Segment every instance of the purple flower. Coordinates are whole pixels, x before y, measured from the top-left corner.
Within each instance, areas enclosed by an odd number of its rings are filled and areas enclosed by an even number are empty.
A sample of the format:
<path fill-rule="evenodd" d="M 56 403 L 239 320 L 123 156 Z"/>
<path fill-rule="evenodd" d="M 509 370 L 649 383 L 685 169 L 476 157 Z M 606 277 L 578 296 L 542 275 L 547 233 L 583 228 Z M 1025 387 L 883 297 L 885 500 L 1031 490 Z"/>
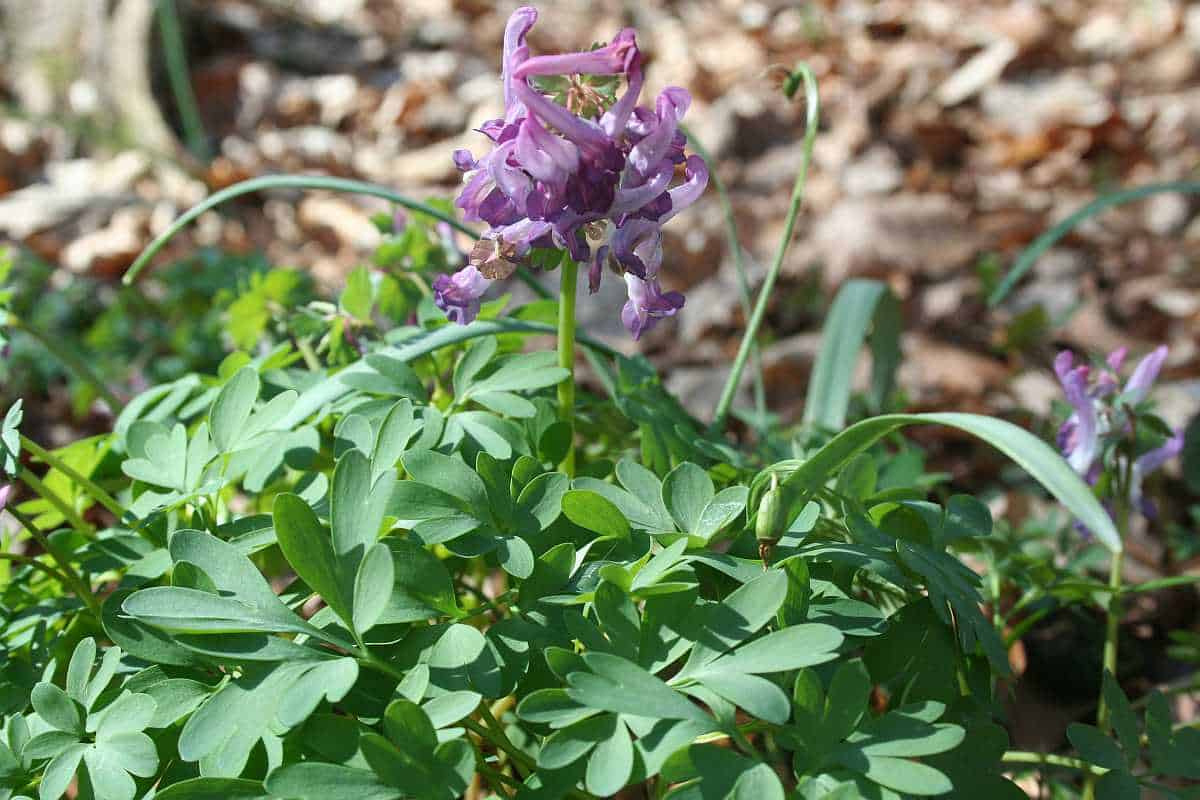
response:
<path fill-rule="evenodd" d="M 637 105 L 643 81 L 640 52 L 633 29 L 622 30 L 608 45 L 584 52 L 531 56 L 525 39 L 537 18 L 537 10 L 524 6 L 511 15 L 505 31 L 502 71 L 505 117 L 484 123 L 479 129 L 492 143 L 492 150 L 478 159 L 464 149 L 454 152 L 454 161 L 466 182 L 456 202 L 467 220 L 485 222 L 490 228 L 470 258 L 472 291 L 476 291 L 476 281 L 506 277 L 534 246 L 565 248 L 576 261 L 589 264 L 589 288 L 595 292 L 606 265 L 625 276 L 630 298 L 621 316 L 635 339 L 662 317 L 672 315 L 684 304 L 681 294 L 661 291 L 656 278 L 662 261 L 661 225 L 699 199 L 708 181 L 708 168 L 699 156 L 684 154 L 686 139 L 678 127 L 692 100 L 687 91 L 674 86 L 661 91 L 652 109 Z M 618 97 L 596 90 L 595 77 L 625 78 L 626 90 Z M 678 166 L 683 164 L 683 183 L 671 188 Z M 465 270 L 452 278 L 439 277 L 439 286 L 458 280 Z M 469 321 L 474 314 L 456 313 L 457 321 Z M 557 87 L 553 99 L 542 92 L 550 85 Z M 446 300 L 446 307 L 463 308 L 461 304 Z"/>
<path fill-rule="evenodd" d="M 0 486 L 0 512 L 6 507 L 12 490 L 11 484 Z"/>
<path fill-rule="evenodd" d="M 1139 362 L 1124 389 L 1125 399 L 1130 403 L 1135 404 L 1140 402 L 1144 399 L 1157 376 L 1168 354 L 1168 348 L 1164 346 L 1159 346 Z"/>
<path fill-rule="evenodd" d="M 1058 437 L 1058 445 L 1068 462 L 1078 474 L 1086 476 L 1100 450 L 1100 433 L 1095 401 L 1088 393 L 1089 366 L 1073 367 L 1073 355 L 1068 351 L 1063 351 L 1055 360 L 1055 370 L 1063 386 L 1066 397 L 1074 411 L 1060 429 Z"/>
<path fill-rule="evenodd" d="M 628 292 L 628 299 L 622 310 L 622 322 L 636 341 L 644 332 L 654 327 L 660 319 L 674 315 L 685 303 L 685 297 L 679 292 L 663 292 L 655 278 L 644 280 L 627 271 L 624 276 Z"/>
<path fill-rule="evenodd" d="M 1096 484 L 1105 469 L 1102 457 L 1106 442 L 1131 437 L 1135 428 L 1128 408 L 1145 400 L 1167 357 L 1168 349 L 1161 345 L 1142 359 L 1135 368 L 1120 394 L 1118 373 L 1126 357 L 1126 348 L 1120 348 L 1109 355 L 1101 368 L 1093 369 L 1087 365 L 1075 366 L 1072 354 L 1064 350 L 1055 360 L 1054 367 L 1073 411 L 1059 430 L 1057 445 L 1074 470 L 1090 484 Z M 1153 516 L 1153 506 L 1142 496 L 1142 483 L 1145 476 L 1160 468 L 1183 450 L 1183 431 L 1176 431 L 1164 444 L 1135 458 L 1129 468 L 1130 480 L 1128 501 L 1147 516 Z"/>
<path fill-rule="evenodd" d="M 433 288 L 437 307 L 446 313 L 448 319 L 459 324 L 467 324 L 474 320 L 480 309 L 480 299 L 488 287 L 489 283 L 475 266 L 468 265 L 451 276 L 442 274 L 434 281 Z"/>

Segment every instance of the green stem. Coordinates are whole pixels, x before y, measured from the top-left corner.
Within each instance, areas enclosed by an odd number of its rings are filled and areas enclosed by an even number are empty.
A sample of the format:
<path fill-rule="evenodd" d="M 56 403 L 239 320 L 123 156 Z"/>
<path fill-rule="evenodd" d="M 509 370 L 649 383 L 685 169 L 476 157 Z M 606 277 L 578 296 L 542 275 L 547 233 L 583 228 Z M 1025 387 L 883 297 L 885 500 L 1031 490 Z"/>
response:
<path fill-rule="evenodd" d="M 21 446 L 36 458 L 55 470 L 59 471 L 80 486 L 98 502 L 119 519 L 123 516 L 124 510 L 118 502 L 107 492 L 97 484 L 74 469 L 57 456 L 43 448 L 28 437 L 20 435 Z"/>
<path fill-rule="evenodd" d="M 25 564 L 34 569 L 40 571 L 49 576 L 57 580 L 65 586 L 71 586 L 71 581 L 65 574 L 51 566 L 39 561 L 37 558 L 24 555 L 4 552 L 0 552 L 0 560 L 12 561 L 18 563 Z"/>
<path fill-rule="evenodd" d="M 752 294 L 746 269 L 743 250 L 738 236 L 734 209 L 727 190 L 716 168 L 713 158 L 696 135 L 681 124 L 680 128 L 686 136 L 690 146 L 710 167 L 710 180 L 717 194 L 723 213 L 727 242 L 732 254 L 739 287 L 739 297 L 745 318 L 749 320 L 752 314 Z M 751 352 L 751 359 L 753 370 L 753 390 L 756 414 L 759 424 L 763 424 L 767 412 L 763 371 L 760 348 L 755 340 Z"/>
<path fill-rule="evenodd" d="M 1081 771 L 1094 778 L 1109 772 L 1106 768 L 1098 767 L 1079 759 L 1063 756 L 1024 751 L 1007 751 L 1002 758 L 1002 762 L 1008 764 L 1031 764 L 1035 765 L 1059 767 Z"/>
<path fill-rule="evenodd" d="M 571 479 L 575 474 L 574 415 L 575 393 L 575 374 L 576 290 L 578 266 L 573 259 L 567 258 L 563 261 L 560 287 L 557 341 L 558 355 L 558 365 L 568 371 L 568 377 L 558 384 L 559 417 L 570 427 L 569 447 L 560 467 Z"/>
<path fill-rule="evenodd" d="M 70 349 L 64 342 L 48 335 L 30 325 L 10 310 L 8 316 L 8 324 L 32 337 L 79 379 L 92 386 L 114 414 L 119 413 L 124 407 L 124 402 L 116 395 L 84 360 Z"/>
<path fill-rule="evenodd" d="M 719 431 L 723 428 L 744 369 L 759 330 L 763 322 L 772 292 L 791 242 L 806 183 L 809 165 L 811 161 L 813 146 L 819 123 L 819 98 L 815 76 L 807 64 L 801 63 L 796 68 L 804 80 L 806 103 L 806 130 L 803 142 L 802 161 L 794 184 L 784 231 L 774 260 L 759 291 L 756 304 L 743 336 L 729 376 L 725 384 L 714 414 L 713 429 Z"/>
<path fill-rule="evenodd" d="M 472 719 L 466 718 L 460 723 L 468 730 L 474 733 L 482 739 L 489 742 L 499 750 L 505 753 L 511 760 L 525 771 L 530 772 L 534 771 L 535 765 L 530 757 L 513 746 L 506 736 L 502 740 L 489 728 Z"/>
<path fill-rule="evenodd" d="M 307 337 L 298 337 L 295 341 L 298 350 L 309 371 L 314 372 L 321 372 L 323 368 Z"/>
<path fill-rule="evenodd" d="M 16 508 L 10 505 L 6 509 L 30 534 L 43 550 L 53 558 L 58 565 L 66 586 L 70 588 L 98 621 L 100 617 L 100 603 L 93 593 L 90 586 L 71 565 L 69 558 L 50 542 L 48 537 L 38 529 L 32 521 Z"/>
<path fill-rule="evenodd" d="M 480 233 L 438 209 L 381 186 L 356 180 L 310 175 L 274 175 L 255 178 L 240 182 L 215 193 L 180 216 L 141 253 L 126 272 L 122 280 L 125 285 L 130 285 L 156 254 L 185 227 L 208 210 L 240 196 L 269 189 L 310 189 L 335 191 L 379 197 L 447 223 L 454 229 L 478 240 Z M 517 271 L 516 276 L 529 286 L 539 297 L 548 298 L 552 294 L 522 265 Z"/>
<path fill-rule="evenodd" d="M 518 788 L 522 786 L 520 782 L 508 776 L 481 763 L 476 763 L 476 770 L 479 774 L 488 780 L 489 784 L 496 793 L 502 797 L 510 798 L 514 796 L 507 791 L 506 784 Z"/>
<path fill-rule="evenodd" d="M 95 532 L 95 528 L 83 520 L 75 509 L 51 490 L 28 468 L 21 466 L 17 477 L 51 505 L 75 529 L 86 534 L 91 534 Z"/>
<path fill-rule="evenodd" d="M 1099 694 L 1097 712 L 1097 726 L 1101 732 L 1107 734 L 1110 727 L 1110 711 L 1103 689 L 1105 674 L 1111 675 L 1115 681 L 1117 675 L 1119 628 L 1121 613 L 1121 600 L 1122 574 L 1124 553 L 1123 548 L 1112 552 L 1110 560 L 1110 571 L 1108 584 L 1110 592 L 1106 609 L 1105 635 L 1102 658 L 1101 688 Z M 1129 488 L 1131 484 L 1131 460 L 1127 458 L 1123 474 L 1118 476 L 1117 527 L 1122 539 L 1128 529 L 1129 513 Z M 1093 773 L 1086 780 L 1082 795 L 1085 800 L 1091 800 L 1095 797 L 1096 777 Z"/>
<path fill-rule="evenodd" d="M 190 80 L 185 45 L 174 0 L 159 0 L 157 15 L 167 74 L 180 118 L 188 148 L 197 159 L 207 161 L 212 157 Z"/>
<path fill-rule="evenodd" d="M 1117 673 L 1119 626 L 1121 615 L 1121 604 L 1120 589 L 1124 550 L 1112 553 L 1111 560 L 1109 586 L 1111 593 L 1106 612 L 1105 637 L 1102 660 L 1102 673 L 1110 673 L 1115 680 Z M 1109 727 L 1109 708 L 1102 690 L 1099 696 L 1097 716 L 1097 725 L 1103 732 L 1107 732 Z"/>

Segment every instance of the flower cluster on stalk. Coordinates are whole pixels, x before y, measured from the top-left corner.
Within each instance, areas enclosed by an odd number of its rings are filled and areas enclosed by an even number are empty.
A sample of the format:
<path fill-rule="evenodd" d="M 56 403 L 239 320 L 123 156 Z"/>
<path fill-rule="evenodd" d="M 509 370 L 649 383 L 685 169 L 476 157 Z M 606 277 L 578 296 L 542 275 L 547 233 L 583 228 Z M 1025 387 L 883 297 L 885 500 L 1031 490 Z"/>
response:
<path fill-rule="evenodd" d="M 1143 497 L 1142 480 L 1180 453 L 1184 443 L 1183 431 L 1176 431 L 1153 446 L 1138 452 L 1136 418 L 1169 353 L 1165 346 L 1160 346 L 1142 359 L 1136 366 L 1122 390 L 1118 376 L 1128 352 L 1123 347 L 1109 354 L 1103 366 L 1076 365 L 1072 354 L 1065 350 L 1056 358 L 1054 366 L 1072 411 L 1058 432 L 1058 446 L 1072 468 L 1092 485 L 1096 485 L 1107 473 L 1117 478 L 1131 507 L 1153 516 L 1153 506 Z"/>
<path fill-rule="evenodd" d="M 575 262 L 588 265 L 589 289 L 595 293 L 607 266 L 622 276 L 629 292 L 621 320 L 636 340 L 664 317 L 673 316 L 685 303 L 681 293 L 663 291 L 657 278 L 662 261 L 662 225 L 697 200 L 708 183 L 708 168 L 698 155 L 685 155 L 686 138 L 678 127 L 692 99 L 686 90 L 672 86 L 659 93 L 653 109 L 637 105 L 643 81 L 641 55 L 632 29 L 622 30 L 609 44 L 589 51 L 532 57 L 525 40 L 538 15 L 535 9 L 526 6 L 512 13 L 505 30 L 502 73 L 506 116 L 484 123 L 478 130 L 492 141 L 492 149 L 478 160 L 467 149 L 454 152 L 455 165 L 465 174 L 465 184 L 457 200 L 466 220 L 487 223 L 488 229 L 471 252 L 468 265 L 453 275 L 441 275 L 434 283 L 435 302 L 454 322 L 469 323 L 478 313 L 481 296 L 491 281 L 508 277 L 533 248 L 563 248 Z M 618 97 L 614 88 L 623 78 L 625 92 Z"/>

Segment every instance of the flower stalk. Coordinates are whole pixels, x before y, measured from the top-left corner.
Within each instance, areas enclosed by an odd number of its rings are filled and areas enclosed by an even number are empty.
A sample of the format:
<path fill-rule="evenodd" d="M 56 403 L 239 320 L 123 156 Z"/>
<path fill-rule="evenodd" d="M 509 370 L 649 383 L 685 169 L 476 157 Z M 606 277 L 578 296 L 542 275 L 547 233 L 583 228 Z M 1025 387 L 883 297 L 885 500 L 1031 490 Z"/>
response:
<path fill-rule="evenodd" d="M 793 236 L 796 220 L 803 199 L 812 152 L 819 121 L 819 97 L 815 76 L 807 64 L 800 63 L 796 69 L 803 79 L 805 87 L 806 109 L 806 129 L 803 144 L 803 158 L 794 184 L 784 229 L 775 258 L 759 291 L 755 307 L 745 330 L 729 376 L 726 382 L 714 413 L 712 428 L 718 431 L 723 428 L 744 369 L 765 316 L 766 310 Z"/>
<path fill-rule="evenodd" d="M 568 376 L 557 386 L 557 393 L 560 419 L 570 427 L 570 435 L 568 449 L 559 468 L 570 478 L 574 478 L 575 472 L 574 415 L 575 393 L 575 358 L 576 304 L 578 265 L 572 258 L 564 258 L 561 268 L 561 273 L 557 341 L 558 365 L 567 370 Z"/>
<path fill-rule="evenodd" d="M 90 495 L 118 519 L 122 518 L 124 511 L 120 504 L 106 491 L 97 484 L 68 465 L 60 458 L 42 447 L 24 435 L 20 435 L 21 446 L 35 458 L 41 461 L 51 468 L 60 472 L 75 483 Z"/>

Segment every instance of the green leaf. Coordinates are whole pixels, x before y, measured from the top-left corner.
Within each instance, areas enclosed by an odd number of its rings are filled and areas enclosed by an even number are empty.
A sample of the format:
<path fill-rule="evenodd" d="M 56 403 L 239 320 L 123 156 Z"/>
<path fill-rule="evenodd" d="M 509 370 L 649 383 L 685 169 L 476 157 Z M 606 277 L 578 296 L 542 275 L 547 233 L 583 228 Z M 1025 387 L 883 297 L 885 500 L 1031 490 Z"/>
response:
<path fill-rule="evenodd" d="M 252 367 L 247 366 L 238 371 L 221 389 L 213 403 L 209 416 L 209 425 L 213 442 L 222 453 L 232 452 L 237 447 L 244 426 L 249 419 L 260 390 L 260 383 L 257 371 Z"/>
<path fill-rule="evenodd" d="M 1109 769 L 1122 769 L 1124 765 L 1124 759 L 1121 752 L 1116 743 L 1097 728 L 1093 726 L 1077 723 L 1073 723 L 1067 727 L 1067 736 L 1083 759 L 1095 765 Z"/>
<path fill-rule="evenodd" d="M 908 425 L 933 424 L 957 428 L 984 440 L 1011 459 L 1055 497 L 1111 551 L 1122 550 L 1121 539 L 1110 517 L 1090 489 L 1058 453 L 1032 434 L 1008 422 L 979 415 L 956 413 L 935 413 L 910 415 L 885 415 L 862 421 L 848 428 L 788 473 L 783 483 L 797 499 L 794 504 L 795 514 L 808 497 L 823 487 L 827 479 L 852 457 L 866 450 L 886 435 Z M 769 474 L 764 472 L 755 479 L 750 504 L 753 508 L 769 482 Z"/>
<path fill-rule="evenodd" d="M 695 527 L 688 531 L 691 535 L 707 541 L 739 517 L 745 509 L 749 490 L 743 486 L 734 486 L 723 490 L 706 503 L 695 523 Z"/>
<path fill-rule="evenodd" d="M 15 477 L 19 471 L 20 439 L 19 427 L 23 418 L 22 399 L 18 398 L 10 407 L 6 413 L 0 432 L 0 445 L 3 449 L 3 457 L 0 461 L 0 466 L 5 474 L 11 477 Z"/>
<path fill-rule="evenodd" d="M 54 684 L 42 682 L 37 684 L 32 691 L 31 704 L 42 720 L 57 730 L 78 734 L 83 734 L 83 719 L 80 707 L 67 693 Z"/>
<path fill-rule="evenodd" d="M 531 480 L 521 489 L 517 502 L 517 509 L 528 513 L 536 519 L 542 531 L 549 528 L 561 514 L 563 497 L 569 489 L 570 481 L 565 474 L 557 472 L 539 474 Z"/>
<path fill-rule="evenodd" d="M 421 429 L 423 423 L 415 416 L 412 402 L 406 398 L 399 401 L 390 409 L 381 426 L 371 458 L 373 480 L 384 472 L 392 470 Z"/>
<path fill-rule="evenodd" d="M 479 373 L 495 355 L 498 348 L 498 340 L 494 337 L 489 336 L 480 339 L 470 345 L 455 366 L 452 379 L 456 394 L 459 398 Z"/>
<path fill-rule="evenodd" d="M 640 464 L 629 459 L 622 459 L 616 466 L 616 474 L 622 486 L 641 503 L 654 521 L 651 526 L 658 530 L 670 530 L 674 522 L 663 501 L 662 484 L 655 474 Z"/>
<path fill-rule="evenodd" d="M 91 637 L 86 637 L 76 645 L 69 663 L 66 679 L 66 692 L 73 699 L 81 703 L 86 702 L 88 684 L 96 652 L 95 640 Z"/>
<path fill-rule="evenodd" d="M 1114 770 L 1100 777 L 1096 784 L 1095 793 L 1097 800 L 1139 800 L 1144 796 L 1137 780 L 1128 772 L 1124 770 Z"/>
<path fill-rule="evenodd" d="M 140 732 L 149 727 L 155 716 L 157 709 L 157 703 L 151 695 L 126 691 L 101 711 L 89 716 L 86 727 L 90 731 L 95 732 L 97 741 L 102 741 L 120 734 Z"/>
<path fill-rule="evenodd" d="M 127 459 L 122 465 L 122 471 L 131 478 L 153 485 L 174 489 L 181 492 L 186 492 L 188 488 L 188 440 L 186 430 L 182 424 L 177 424 L 169 431 L 156 432 L 147 438 L 144 445 L 144 457 Z"/>
<path fill-rule="evenodd" d="M 354 584 L 352 622 L 355 630 L 361 635 L 374 627 L 390 602 L 394 580 L 394 566 L 390 549 L 386 543 L 378 542 L 369 549 L 359 565 Z"/>
<path fill-rule="evenodd" d="M 862 771 L 868 779 L 883 786 L 905 793 L 921 796 L 927 796 L 943 794 L 952 790 L 953 786 L 948 778 L 940 771 L 921 763 L 893 757 L 867 755 L 866 760 L 866 769 Z"/>
<path fill-rule="evenodd" d="M 60 800 L 64 796 L 71 781 L 85 752 L 89 749 L 89 745 L 77 744 L 64 750 L 56 756 L 45 766 L 41 782 L 39 786 L 39 796 L 41 800 Z"/>
<path fill-rule="evenodd" d="M 695 635 L 696 644 L 680 675 L 685 676 L 693 673 L 717 657 L 749 638 L 772 619 L 786 595 L 787 578 L 781 569 L 771 569 L 738 588 L 719 603 L 711 603 L 703 607 L 697 622 L 699 629 Z"/>
<path fill-rule="evenodd" d="M 574 672 L 567 676 L 568 694 L 575 701 L 592 708 L 659 719 L 687 719 L 699 722 L 712 722 L 706 713 L 653 675 L 626 659 L 611 654 L 592 652 L 583 656 L 585 662 L 592 672 Z"/>
<path fill-rule="evenodd" d="M 486 377 L 471 383 L 465 390 L 461 390 L 457 399 L 460 403 L 474 396 L 491 392 L 504 392 L 531 391 L 555 385 L 566 379 L 569 374 L 567 370 L 556 365 L 557 355 L 552 352 L 536 352 L 515 356 L 509 359 L 499 368 Z"/>
<path fill-rule="evenodd" d="M 668 783 L 679 784 L 666 794 L 667 800 L 785 800 L 785 791 L 773 770 L 766 764 L 746 758 L 730 749 L 708 744 L 694 744 L 678 750 L 667 759 L 662 768 L 662 779 Z"/>
<path fill-rule="evenodd" d="M 263 787 L 259 781 L 234 778 L 199 777 L 178 782 L 162 788 L 156 792 L 153 800 L 272 800 L 272 796 Z"/>
<path fill-rule="evenodd" d="M 460 460 L 430 450 L 412 449 L 403 456 L 404 467 L 415 480 L 439 490 L 461 501 L 465 508 L 482 520 L 489 520 L 490 503 L 484 483 L 474 471 Z"/>
<path fill-rule="evenodd" d="M 441 729 L 460 721 L 475 711 L 482 699 L 481 694 L 471 691 L 453 691 L 431 699 L 422 706 L 423 711 L 435 728 Z"/>
<path fill-rule="evenodd" d="M 588 791 L 594 795 L 606 797 L 616 794 L 630 779 L 634 764 L 634 750 L 632 741 L 624 724 L 618 722 L 609 738 L 597 744 L 588 762 L 585 779 L 585 785 Z"/>
<path fill-rule="evenodd" d="M 545 770 L 556 770 L 564 768 L 576 762 L 599 744 L 612 736 L 619 723 L 616 717 L 611 715 L 597 715 L 572 724 L 550 735 L 543 743 L 538 755 L 538 766 Z"/>
<path fill-rule="evenodd" d="M 827 741 L 836 742 L 846 737 L 856 726 L 866 711 L 872 685 L 870 677 L 862 661 L 857 659 L 840 664 L 834 675 L 827 694 L 822 726 L 822 735 Z"/>
<path fill-rule="evenodd" d="M 333 473 L 330 517 L 334 550 L 343 564 L 355 568 L 367 550 L 378 541 L 381 526 L 387 505 L 391 498 L 392 480 L 388 474 L 375 480 L 367 457 L 359 450 L 350 450 L 339 459 Z"/>
<path fill-rule="evenodd" d="M 1103 676 L 1102 692 L 1109 709 L 1110 720 L 1124 753 L 1127 766 L 1132 766 L 1140 751 L 1139 731 L 1136 717 L 1128 699 L 1110 672 L 1106 670 Z"/>
<path fill-rule="evenodd" d="M 374 303 L 374 292 L 371 282 L 369 269 L 365 266 L 359 266 L 350 272 L 346 279 L 346 284 L 339 300 L 342 309 L 356 319 L 363 322 L 370 322 L 371 309 Z"/>
<path fill-rule="evenodd" d="M 402 797 L 401 791 L 382 782 L 373 772 L 355 767 L 316 762 L 289 763 L 271 772 L 264 785 L 273 796 L 291 798 L 298 800 L 391 800 Z"/>
<path fill-rule="evenodd" d="M 662 487 L 662 501 L 681 531 L 691 533 L 697 529 L 703 512 L 716 493 L 712 481 L 705 470 L 698 466 L 689 462 L 683 462 L 666 475 Z"/>
<path fill-rule="evenodd" d="M 791 712 L 791 707 L 788 697 L 777 685 L 766 679 L 750 674 L 742 674 L 731 671 L 706 670 L 694 677 L 705 686 L 725 699 L 740 707 L 755 717 L 776 724 L 786 724 Z"/>
<path fill-rule="evenodd" d="M 517 536 L 502 536 L 495 539 L 497 560 L 504 571 L 515 577 L 523 579 L 531 575 L 535 566 L 535 557 L 528 543 L 523 539 Z"/>
<path fill-rule="evenodd" d="M 625 516 L 617 506 L 601 495 L 587 490 L 573 489 L 563 494 L 561 504 L 563 513 L 571 522 L 595 533 L 602 539 L 628 540 L 631 532 L 629 524 Z"/>
<path fill-rule="evenodd" d="M 122 605 L 125 612 L 156 626 L 169 630 L 197 633 L 221 633 L 242 631 L 306 633 L 343 648 L 352 645 L 338 636 L 315 628 L 290 611 L 275 594 L 266 580 L 249 559 L 234 546 L 205 532 L 184 530 L 176 532 L 168 544 L 173 560 L 193 564 L 211 579 L 216 587 L 225 594 L 219 596 L 196 590 L 176 587 L 155 587 L 137 592 L 127 598 Z"/>
<path fill-rule="evenodd" d="M 777 624 L 782 629 L 801 623 L 806 618 L 811 594 L 811 586 L 809 570 L 806 562 L 799 556 L 793 556 L 778 562 L 776 566 L 785 572 L 787 579 L 787 592 L 783 603 L 777 613 Z"/>
<path fill-rule="evenodd" d="M 855 279 L 845 283 L 839 291 L 822 328 L 821 347 L 811 373 L 803 420 L 806 424 L 837 432 L 844 427 L 859 353 L 870 330 L 873 360 L 871 407 L 878 413 L 890 392 L 895 370 L 899 362 L 900 314 L 898 303 L 886 284 L 871 280 Z"/>
<path fill-rule="evenodd" d="M 321 700 L 335 702 L 345 696 L 359 675 L 354 659 L 344 658 L 333 661 L 276 664 L 269 667 L 244 667 L 241 675 L 224 685 L 188 718 L 179 736 L 178 753 L 185 761 L 198 761 L 205 776 L 235 777 L 241 774 L 256 743 L 273 728 L 289 728 L 297 725 L 312 712 Z"/>
<path fill-rule="evenodd" d="M 458 616 L 458 608 L 450 574 L 439 559 L 419 545 L 405 539 L 390 536 L 381 541 L 391 549 L 394 572 L 394 581 L 389 601 L 379 621 L 384 624 L 424 620 L 440 615 Z"/>
<path fill-rule="evenodd" d="M 552 464 L 558 464 L 565 458 L 573 438 L 573 428 L 564 421 L 556 421 L 548 425 L 538 438 L 537 449 L 539 458 L 544 462 Z"/>
<path fill-rule="evenodd" d="M 436 731 L 430 719 L 418 705 L 406 699 L 398 699 L 391 702 L 386 708 L 383 722 L 388 738 L 402 750 L 414 755 L 427 753 L 431 756 L 438 743 Z"/>
<path fill-rule="evenodd" d="M 345 595 L 337 558 L 333 551 L 331 537 L 309 505 L 295 494 L 283 493 L 275 498 L 272 514 L 277 540 L 284 556 L 300 578 L 320 596 L 344 620 L 349 622 L 351 617 L 351 601 Z"/>
<path fill-rule="evenodd" d="M 835 658 L 844 638 L 841 632 L 832 626 L 816 623 L 808 623 L 786 628 L 750 642 L 733 651 L 710 662 L 699 673 L 706 674 L 715 672 L 760 674 L 792 670 L 827 662 Z"/>

